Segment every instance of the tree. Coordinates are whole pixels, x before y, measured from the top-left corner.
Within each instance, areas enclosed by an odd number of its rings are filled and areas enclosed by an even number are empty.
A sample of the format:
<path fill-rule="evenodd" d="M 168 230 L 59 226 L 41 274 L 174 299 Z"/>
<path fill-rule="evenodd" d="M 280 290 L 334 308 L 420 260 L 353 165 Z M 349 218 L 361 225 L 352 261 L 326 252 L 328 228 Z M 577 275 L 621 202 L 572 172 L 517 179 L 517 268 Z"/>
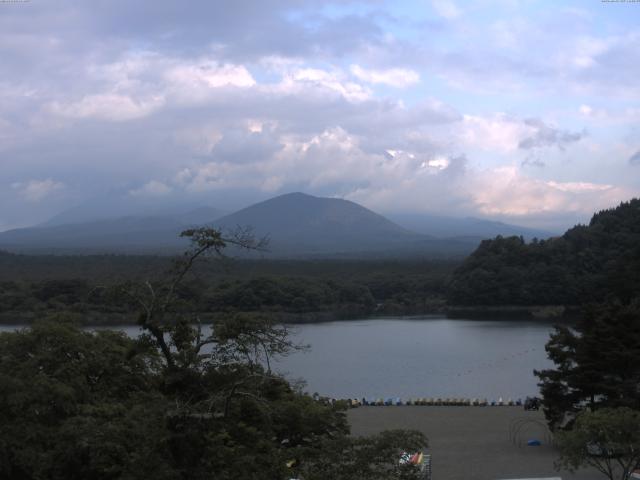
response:
<path fill-rule="evenodd" d="M 128 355 L 135 343 L 122 333 L 110 331 L 84 332 L 62 317 L 54 317 L 50 321 L 37 323 L 30 328 L 15 332 L 0 334 L 0 478 L 23 479 L 46 478 L 82 479 L 87 478 L 143 478 L 145 471 L 157 478 L 165 478 L 164 458 L 168 453 L 165 443 L 163 413 L 168 407 L 167 400 L 157 390 L 159 359 L 154 349 L 142 349 L 139 344 L 136 356 Z"/>
<path fill-rule="evenodd" d="M 593 410 L 604 407 L 628 407 L 640 410 L 640 317 L 640 299 L 625 305 L 617 302 L 589 308 L 583 320 L 573 329 L 564 326 L 556 328 L 545 348 L 549 357 L 555 364 L 557 368 L 534 372 L 539 378 L 546 418 L 552 430 L 569 425 L 577 413 L 588 407 Z"/>
<path fill-rule="evenodd" d="M 195 263 L 209 253 L 220 258 L 227 244 L 249 249 L 262 247 L 246 230 L 226 238 L 217 230 L 207 228 L 184 231 L 193 244 L 168 274 L 159 280 L 119 286 L 116 290 L 139 309 L 138 321 L 144 333 L 134 340 L 116 332 L 88 332 L 67 321 L 56 318 L 21 331 L 0 334 L 0 477 L 16 479 L 173 479 L 284 479 L 300 473 L 306 479 L 324 478 L 320 472 L 336 472 L 334 478 L 343 480 L 376 479 L 393 472 L 410 479 L 418 473 L 397 463 L 401 452 L 426 448 L 426 438 L 418 432 L 396 432 L 366 439 L 350 437 L 342 402 L 318 402 L 271 370 L 271 358 L 297 348 L 288 338 L 286 328 L 260 315 L 228 315 L 207 328 L 180 303 L 179 289 Z"/>
<path fill-rule="evenodd" d="M 321 442 L 319 448 L 307 453 L 298 467 L 294 469 L 296 474 L 305 480 L 352 480 L 356 479 L 371 480 L 386 480 L 390 479 L 405 480 L 417 480 L 420 476 L 413 465 L 400 463 L 400 452 L 398 447 L 402 444 L 402 451 L 415 452 L 424 449 L 426 445 L 424 436 L 417 431 L 390 430 L 369 437 L 351 438 L 346 436 L 335 439 L 326 439 Z"/>
<path fill-rule="evenodd" d="M 627 480 L 632 472 L 640 466 L 640 412 L 624 407 L 618 408 L 603 408 L 596 411 L 584 411 L 578 415 L 572 429 L 557 433 L 555 439 L 561 455 L 558 464 L 573 471 L 582 466 L 587 465 L 595 468 L 611 480 L 618 478 L 622 480 Z"/>

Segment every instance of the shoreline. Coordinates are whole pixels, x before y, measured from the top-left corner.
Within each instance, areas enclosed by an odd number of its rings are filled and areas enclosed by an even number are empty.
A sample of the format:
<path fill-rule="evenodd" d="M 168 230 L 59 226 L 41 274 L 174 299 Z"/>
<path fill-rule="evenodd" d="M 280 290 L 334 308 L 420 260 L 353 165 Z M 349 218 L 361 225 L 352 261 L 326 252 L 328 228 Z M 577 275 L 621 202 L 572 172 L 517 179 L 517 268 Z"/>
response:
<path fill-rule="evenodd" d="M 370 312 L 341 310 L 302 312 L 280 312 L 260 311 L 200 313 L 203 317 L 202 324 L 212 324 L 216 317 L 237 314 L 262 314 L 273 318 L 275 323 L 289 325 L 320 324 L 324 323 L 357 321 L 379 319 L 429 319 L 423 317 L 431 317 L 455 320 L 533 321 L 562 323 L 576 321 L 580 316 L 580 307 L 574 306 L 540 305 L 522 306 L 505 305 L 501 306 L 449 306 L 433 309 L 419 309 L 411 308 L 388 311 L 380 310 Z M 136 322 L 129 319 L 135 317 L 135 313 L 118 313 L 108 314 L 97 312 L 64 312 L 76 319 L 83 326 L 115 327 L 120 326 L 136 326 Z M 50 311 L 8 311 L 0 313 L 0 325 L 29 325 L 39 320 L 62 312 Z"/>

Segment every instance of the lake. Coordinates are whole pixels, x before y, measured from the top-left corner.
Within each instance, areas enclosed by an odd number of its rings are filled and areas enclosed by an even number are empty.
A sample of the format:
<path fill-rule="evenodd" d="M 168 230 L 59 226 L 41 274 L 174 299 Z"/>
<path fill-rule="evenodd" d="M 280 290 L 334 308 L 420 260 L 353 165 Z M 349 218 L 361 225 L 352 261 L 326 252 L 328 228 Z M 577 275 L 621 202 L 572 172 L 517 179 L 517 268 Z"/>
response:
<path fill-rule="evenodd" d="M 311 324 L 291 325 L 292 337 L 297 343 L 310 345 L 310 349 L 279 360 L 274 368 L 285 374 L 289 379 L 304 378 L 307 383 L 306 390 L 337 398 L 388 397 L 454 397 L 499 399 L 520 398 L 538 394 L 537 378 L 533 376 L 533 370 L 546 368 L 552 365 L 546 357 L 544 346 L 552 329 L 551 324 L 539 321 L 479 320 L 448 319 L 441 316 L 419 316 L 415 317 L 380 318 Z M 137 335 L 139 328 L 133 326 L 121 328 L 131 335 Z M 0 330 L 9 330 L 17 327 L 5 326 Z"/>
<path fill-rule="evenodd" d="M 547 368 L 553 364 L 546 358 L 544 346 L 552 329 L 552 324 L 528 321 L 496 321 L 447 319 L 440 316 L 373 319 L 292 326 L 296 341 L 310 344 L 310 350 L 284 359 L 278 366 L 291 378 L 302 377 L 308 382 L 308 391 L 336 397 L 485 397 L 489 399 L 523 397 L 538 394 L 537 378 L 533 376 L 533 370 Z"/>

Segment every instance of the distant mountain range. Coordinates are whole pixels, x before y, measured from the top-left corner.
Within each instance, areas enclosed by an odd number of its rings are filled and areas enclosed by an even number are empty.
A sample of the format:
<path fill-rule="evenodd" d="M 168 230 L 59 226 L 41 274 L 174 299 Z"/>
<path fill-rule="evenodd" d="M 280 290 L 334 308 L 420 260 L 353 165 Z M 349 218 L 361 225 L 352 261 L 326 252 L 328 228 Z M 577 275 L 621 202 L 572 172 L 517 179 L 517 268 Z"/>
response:
<path fill-rule="evenodd" d="M 523 236 L 526 240 L 548 238 L 559 234 L 555 232 L 507 224 L 502 222 L 470 217 L 461 218 L 441 216 L 426 214 L 391 214 L 386 216 L 391 220 L 404 227 L 415 232 L 443 238 L 452 237 L 471 237 L 481 239 L 493 238 L 499 235 L 506 236 Z"/>
<path fill-rule="evenodd" d="M 172 253 L 185 247 L 188 243 L 178 235 L 187 228 L 210 223 L 221 216 L 221 212 L 214 208 L 203 207 L 178 214 L 162 216 L 130 216 L 60 224 L 56 221 L 50 221 L 38 226 L 0 232 L 0 249 L 24 253 Z"/>
<path fill-rule="evenodd" d="M 227 230 L 250 226 L 258 237 L 269 236 L 269 251 L 260 255 L 272 257 L 356 257 L 461 256 L 470 253 L 481 239 L 494 237 L 499 234 L 547 237 L 548 233 L 490 221 L 429 216 L 395 216 L 396 223 L 356 203 L 341 199 L 316 197 L 301 193 L 291 193 L 258 203 L 226 216 L 214 208 L 205 207 L 164 215 L 143 215 L 78 221 L 71 223 L 63 222 L 78 216 L 74 212 L 64 213 L 39 226 L 0 232 L 0 249 L 28 253 L 174 253 L 186 247 L 186 240 L 179 238 L 179 233 L 186 228 L 206 224 Z"/>

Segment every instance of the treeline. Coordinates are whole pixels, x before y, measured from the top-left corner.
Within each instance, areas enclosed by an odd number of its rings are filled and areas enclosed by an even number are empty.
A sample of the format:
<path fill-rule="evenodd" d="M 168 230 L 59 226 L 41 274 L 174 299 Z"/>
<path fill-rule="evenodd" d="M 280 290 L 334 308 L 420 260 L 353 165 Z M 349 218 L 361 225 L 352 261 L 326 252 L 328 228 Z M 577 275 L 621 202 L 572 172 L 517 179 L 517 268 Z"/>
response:
<path fill-rule="evenodd" d="M 233 312 L 260 312 L 272 314 L 276 319 L 288 321 L 311 321 L 319 319 L 340 319 L 372 314 L 421 313 L 435 311 L 443 307 L 448 277 L 456 264 L 445 262 L 411 262 L 255 261 L 239 261 L 231 263 L 212 262 L 199 266 L 177 292 L 183 310 L 198 313 L 204 317 Z M 77 257 L 69 257 L 69 268 L 65 270 L 63 258 L 39 258 L 16 256 L 26 260 L 23 264 L 24 271 L 10 280 L 0 281 L 0 321 L 7 323 L 30 321 L 45 313 L 70 312 L 78 314 L 88 323 L 128 323 L 136 306 L 127 304 L 119 293 L 120 288 L 133 280 L 144 280 L 144 275 L 127 271 L 141 268 L 146 272 L 167 271 L 170 265 L 166 258 L 132 257 L 130 267 L 117 256 L 113 256 L 114 266 L 112 271 L 100 270 L 104 257 L 84 257 L 85 264 Z M 35 281 L 34 273 L 41 269 L 43 265 L 54 265 L 58 275 Z M 86 264 L 99 266 L 92 273 Z"/>
<path fill-rule="evenodd" d="M 497 238 L 483 241 L 474 253 L 467 258 L 455 271 L 448 289 L 448 302 L 455 305 L 578 305 L 586 303 L 603 301 L 612 297 L 625 302 L 640 294 L 640 199 L 634 199 L 615 208 L 595 213 L 588 226 L 580 225 L 568 230 L 562 237 L 525 242 L 522 237 Z"/>

